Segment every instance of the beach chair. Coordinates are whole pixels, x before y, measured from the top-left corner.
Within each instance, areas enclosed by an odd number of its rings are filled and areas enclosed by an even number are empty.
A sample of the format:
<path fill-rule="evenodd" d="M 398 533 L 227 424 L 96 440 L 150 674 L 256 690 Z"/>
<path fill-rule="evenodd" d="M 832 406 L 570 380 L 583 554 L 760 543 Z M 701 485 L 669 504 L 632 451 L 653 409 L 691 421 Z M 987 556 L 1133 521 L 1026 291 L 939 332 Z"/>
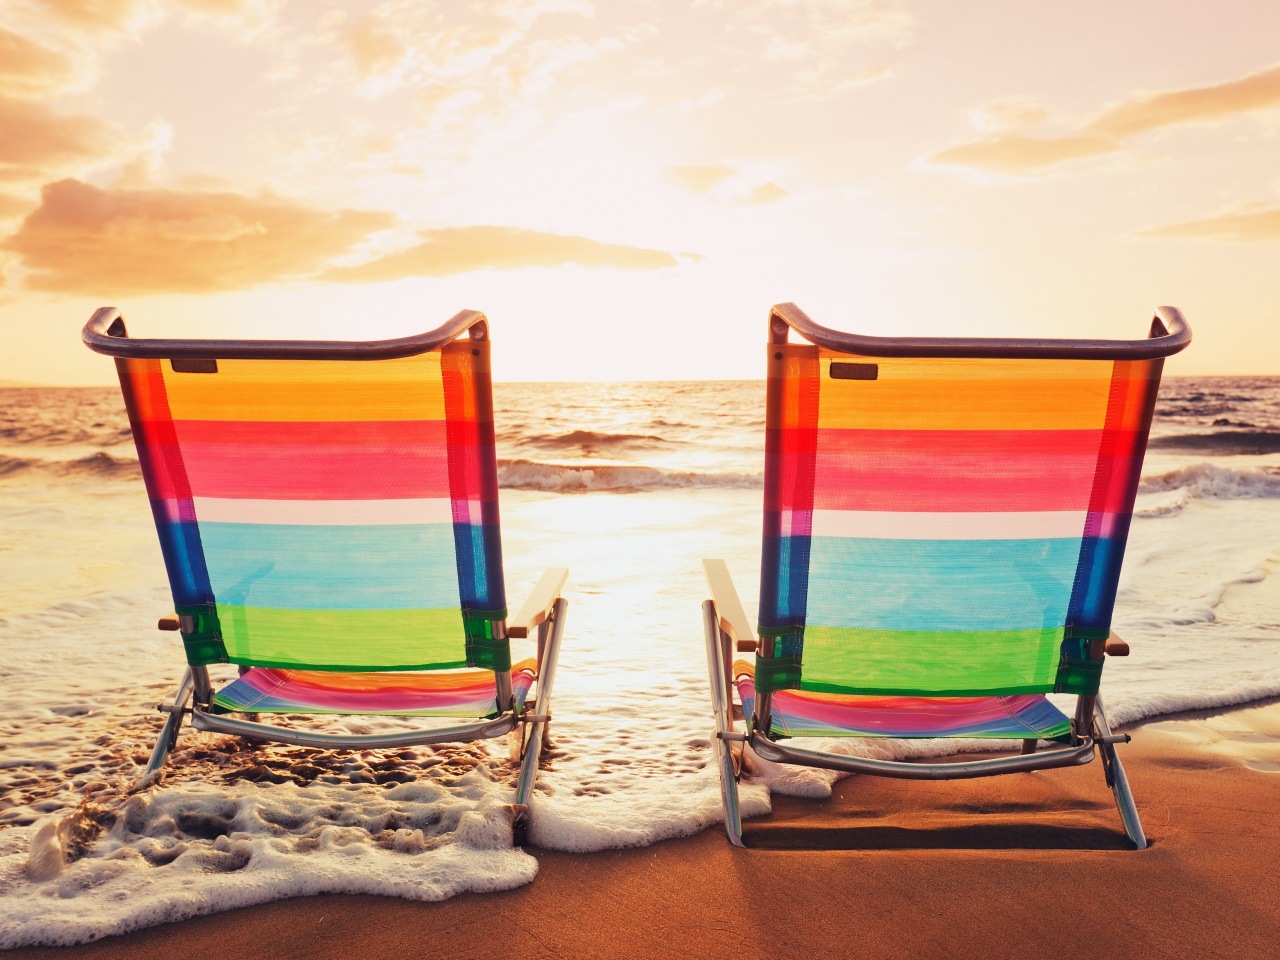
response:
<path fill-rule="evenodd" d="M 764 760 L 855 773 L 928 780 L 966 778 L 1086 764 L 1098 753 L 1129 837 L 1140 850 L 1147 843 L 1115 746 L 1130 737 L 1111 733 L 1098 693 L 1104 657 L 1129 653 L 1110 628 L 1120 569 L 1163 361 L 1189 344 L 1191 332 L 1176 308 L 1158 308 L 1147 340 L 1127 341 L 859 337 L 823 327 L 791 303 L 773 306 L 769 319 L 764 515 L 758 632 L 753 632 L 722 560 L 704 560 L 711 598 L 702 605 L 726 827 L 732 843 L 743 845 L 737 789 L 745 744 Z M 943 762 L 913 762 L 846 756 L 792 745 L 795 738 L 838 736 L 908 738 L 958 737 L 1022 740 L 1021 754 Z M 1054 692 L 1077 696 L 1070 718 L 1044 696 Z M 733 649 L 755 652 L 754 662 L 733 662 Z"/>
<path fill-rule="evenodd" d="M 568 571 L 549 569 L 514 619 L 508 617 L 502 564 L 487 322 L 478 311 L 462 311 L 434 331 L 403 339 L 369 342 L 130 339 L 118 310 L 102 307 L 85 326 L 82 339 L 93 351 L 114 357 L 169 578 L 177 616 L 161 619 L 159 628 L 181 632 L 188 665 L 145 773 L 161 769 L 187 715 L 198 730 L 319 748 L 393 748 L 500 737 L 522 727 L 522 760 L 515 801 L 527 806 L 536 777 L 567 608 L 561 592 Z M 467 719 L 398 732 L 343 735 L 261 721 L 258 714 L 348 714 Z M 512 664 L 510 638 L 537 637 L 537 657 Z M 215 690 L 208 667 L 215 664 L 239 664 L 239 677 Z"/>

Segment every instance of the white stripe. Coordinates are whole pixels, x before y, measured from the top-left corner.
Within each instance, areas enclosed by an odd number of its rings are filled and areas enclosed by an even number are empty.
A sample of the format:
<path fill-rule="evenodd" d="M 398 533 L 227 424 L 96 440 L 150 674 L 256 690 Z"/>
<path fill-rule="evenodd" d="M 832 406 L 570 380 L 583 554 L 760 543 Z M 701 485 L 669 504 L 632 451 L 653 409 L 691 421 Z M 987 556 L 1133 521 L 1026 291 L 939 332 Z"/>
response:
<path fill-rule="evenodd" d="M 813 536 L 852 538 L 922 540 L 975 540 L 1077 538 L 1083 535 L 1086 518 L 1085 511 L 1003 512 L 883 512 L 814 510 L 812 522 Z"/>
<path fill-rule="evenodd" d="M 197 521 L 207 522 L 330 526 L 353 525 L 444 524 L 453 523 L 451 501 L 447 498 L 395 499 L 379 500 L 281 500 L 231 499 L 195 497 L 194 504 Z"/>

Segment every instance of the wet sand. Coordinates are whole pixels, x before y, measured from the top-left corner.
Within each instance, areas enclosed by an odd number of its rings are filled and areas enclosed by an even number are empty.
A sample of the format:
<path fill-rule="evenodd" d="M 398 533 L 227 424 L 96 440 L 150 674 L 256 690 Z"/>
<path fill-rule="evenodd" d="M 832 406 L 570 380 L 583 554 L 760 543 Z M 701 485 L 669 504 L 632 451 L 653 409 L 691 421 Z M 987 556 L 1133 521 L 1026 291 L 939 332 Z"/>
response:
<path fill-rule="evenodd" d="M 291 900 L 170 924 L 70 949 L 23 949 L 7 957 L 166 958 L 183 955 L 290 958 L 502 958 L 881 957 L 1275 957 L 1280 936 L 1280 702 L 1238 710 L 1166 718 L 1131 730 L 1136 740 L 1121 750 L 1151 846 L 1141 853 L 1129 849 L 1097 761 L 1083 768 L 951 783 L 910 782 L 861 777 L 843 779 L 827 802 L 775 797 L 773 815 L 747 824 L 748 851 L 732 850 L 719 829 L 645 848 L 578 855 L 533 850 L 541 866 L 533 884 L 507 893 L 460 896 L 438 904 L 365 896 L 326 895 Z"/>

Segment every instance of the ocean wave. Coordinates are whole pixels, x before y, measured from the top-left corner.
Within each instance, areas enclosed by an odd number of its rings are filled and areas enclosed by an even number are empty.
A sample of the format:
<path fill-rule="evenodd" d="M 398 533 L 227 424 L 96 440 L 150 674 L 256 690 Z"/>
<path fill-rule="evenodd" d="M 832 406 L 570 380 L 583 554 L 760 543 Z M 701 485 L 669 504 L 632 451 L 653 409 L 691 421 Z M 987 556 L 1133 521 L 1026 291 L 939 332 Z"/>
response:
<path fill-rule="evenodd" d="M 524 459 L 498 461 L 499 486 L 506 489 L 535 490 L 564 493 L 607 491 L 628 492 L 678 488 L 696 488 L 700 487 L 750 489 L 761 486 L 762 479 L 759 474 L 735 473 L 707 473 L 671 471 L 645 466 L 608 465 L 590 466 L 546 463 Z"/>
<path fill-rule="evenodd" d="M 61 460 L 0 456 L 0 479 L 30 473 L 68 477 L 86 476 L 97 477 L 136 476 L 141 471 L 137 458 L 120 457 L 104 452 L 98 452 L 76 459 Z"/>
<path fill-rule="evenodd" d="M 1269 467 L 1233 469 L 1206 463 L 1196 463 L 1155 476 L 1143 478 L 1138 488 L 1138 494 L 1146 494 L 1177 491 L 1182 493 L 1182 506 L 1188 499 L 1255 499 L 1280 498 L 1280 468 Z M 1151 509 L 1165 511 L 1157 513 L 1145 513 L 1137 511 L 1137 515 L 1168 516 L 1178 511 L 1171 504 Z"/>
<path fill-rule="evenodd" d="M 1173 452 L 1201 453 L 1212 455 L 1262 455 L 1280 452 L 1280 432 L 1251 430 L 1236 430 L 1204 434 L 1184 434 L 1152 438 L 1149 442 L 1149 448 Z"/>
<path fill-rule="evenodd" d="M 615 433 L 586 430 L 576 430 L 563 434 L 539 435 L 520 437 L 518 442 L 523 445 L 554 451 L 580 450 L 589 455 L 604 453 L 654 449 L 667 446 L 675 442 L 660 436 L 648 434 Z"/>

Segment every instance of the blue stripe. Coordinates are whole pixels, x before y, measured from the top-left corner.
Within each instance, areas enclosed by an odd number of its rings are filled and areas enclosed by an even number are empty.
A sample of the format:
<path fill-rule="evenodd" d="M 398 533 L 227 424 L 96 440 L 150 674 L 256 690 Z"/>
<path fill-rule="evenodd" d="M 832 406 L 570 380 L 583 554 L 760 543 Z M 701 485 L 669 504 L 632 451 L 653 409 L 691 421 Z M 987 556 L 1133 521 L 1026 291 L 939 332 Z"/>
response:
<path fill-rule="evenodd" d="M 759 626 L 762 631 L 783 630 L 803 627 L 806 621 L 806 612 L 809 590 L 809 577 L 811 538 L 807 536 L 782 536 L 766 533 L 763 542 L 760 589 Z M 772 518 L 777 529 L 777 514 L 766 514 L 766 526 Z"/>
<path fill-rule="evenodd" d="M 452 524 L 333 526 L 200 523 L 200 533 L 212 588 L 220 603 L 286 609 L 391 609 L 456 608 L 460 606 Z"/>
<path fill-rule="evenodd" d="M 486 504 L 482 506 L 483 525 L 454 523 L 453 534 L 457 560 L 457 579 L 464 609 L 478 611 L 500 611 L 506 607 L 501 548 L 496 504 Z M 486 513 L 492 515 L 491 523 Z"/>
<path fill-rule="evenodd" d="M 214 598 L 197 528 L 195 522 L 175 522 L 166 518 L 164 501 L 153 501 L 152 505 L 161 549 L 175 605 L 180 606 L 194 606 L 214 603 Z"/>
<path fill-rule="evenodd" d="M 808 625 L 894 630 L 945 630 L 970 631 L 1057 628 L 1065 624 L 1081 548 L 1080 538 L 966 541 L 944 540 L 901 540 L 813 537 L 809 574 Z"/>
<path fill-rule="evenodd" d="M 1127 539 L 1120 537 L 1086 537 L 1081 544 L 1079 574 L 1071 601 L 1069 622 L 1073 627 L 1096 630 L 1109 629 L 1117 593 L 1119 576 Z"/>

